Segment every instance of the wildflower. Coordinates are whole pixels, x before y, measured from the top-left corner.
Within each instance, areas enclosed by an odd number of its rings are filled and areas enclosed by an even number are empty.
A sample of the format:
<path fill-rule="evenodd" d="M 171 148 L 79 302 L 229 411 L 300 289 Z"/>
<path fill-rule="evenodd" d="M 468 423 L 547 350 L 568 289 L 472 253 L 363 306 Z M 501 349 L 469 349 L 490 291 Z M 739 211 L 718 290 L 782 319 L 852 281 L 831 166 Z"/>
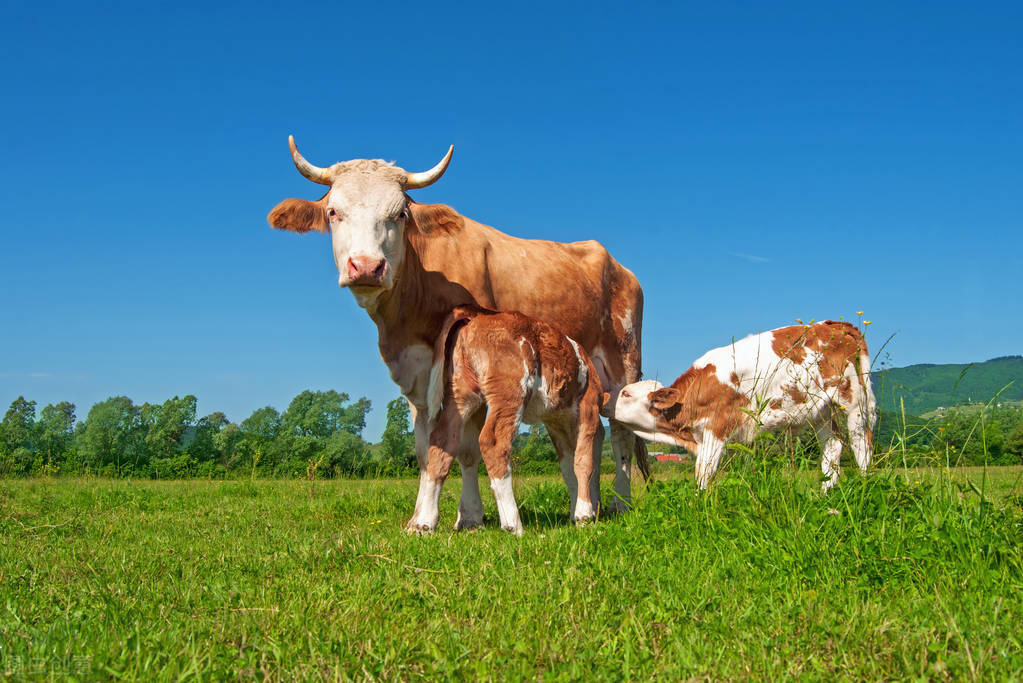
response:
<path fill-rule="evenodd" d="M 804 324 L 804 321 L 802 319 L 798 318 L 796 318 L 796 322 L 798 322 L 800 324 Z"/>
<path fill-rule="evenodd" d="M 831 515 L 840 515 L 840 513 L 837 509 L 833 508 L 829 508 L 828 510 L 828 514 Z"/>
<path fill-rule="evenodd" d="M 940 432 L 946 431 L 944 427 L 939 427 L 938 430 Z"/>
<path fill-rule="evenodd" d="M 870 319 L 863 322 L 865 326 L 869 326 L 871 323 Z"/>
<path fill-rule="evenodd" d="M 861 311 L 857 311 L 857 315 L 860 316 L 864 315 L 862 309 Z"/>

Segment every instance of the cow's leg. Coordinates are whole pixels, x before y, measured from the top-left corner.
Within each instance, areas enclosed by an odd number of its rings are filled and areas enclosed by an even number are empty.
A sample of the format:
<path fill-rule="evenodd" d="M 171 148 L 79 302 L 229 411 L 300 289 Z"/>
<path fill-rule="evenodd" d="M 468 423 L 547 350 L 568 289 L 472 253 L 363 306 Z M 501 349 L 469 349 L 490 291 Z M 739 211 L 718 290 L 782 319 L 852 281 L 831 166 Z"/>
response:
<path fill-rule="evenodd" d="M 610 426 L 612 445 L 616 464 L 614 490 L 616 495 L 609 507 L 614 512 L 619 512 L 629 509 L 631 505 L 631 489 L 630 485 L 633 453 L 635 442 L 633 434 L 623 424 L 611 419 Z"/>
<path fill-rule="evenodd" d="M 601 506 L 600 475 L 600 471 L 603 445 L 605 437 L 605 431 L 602 423 L 598 419 L 596 432 L 593 442 L 593 447 L 592 470 L 589 487 L 590 489 L 590 499 L 595 511 L 599 513 Z"/>
<path fill-rule="evenodd" d="M 576 508 L 578 496 L 578 484 L 574 468 L 574 454 L 573 441 L 565 426 L 560 421 L 552 421 L 544 423 L 557 453 L 561 472 L 563 480 L 568 490 L 570 501 L 569 519 L 573 518 Z"/>
<path fill-rule="evenodd" d="M 703 489 L 707 488 L 711 479 L 717 470 L 725 444 L 726 443 L 708 432 L 704 432 L 699 440 L 696 453 L 695 472 L 698 488 Z"/>
<path fill-rule="evenodd" d="M 428 466 L 428 460 L 430 433 L 427 407 L 417 408 L 413 401 L 408 401 L 413 424 L 416 455 L 420 470 L 419 487 L 414 512 L 406 526 L 406 530 L 414 530 L 414 523 L 420 516 L 424 496 L 429 485 Z"/>
<path fill-rule="evenodd" d="M 425 486 L 421 486 L 422 496 L 417 514 L 409 523 L 408 530 L 412 532 L 430 532 L 435 531 L 439 520 L 439 500 L 444 482 L 448 474 L 461 440 L 463 420 L 454 401 L 448 400 L 437 419 L 436 424 L 431 434 L 428 461 L 425 471 L 427 475 Z"/>
<path fill-rule="evenodd" d="M 462 477 L 462 485 L 457 517 L 454 530 L 467 530 L 483 526 L 484 521 L 484 510 L 479 488 L 478 473 L 481 456 L 479 445 L 479 438 L 484 413 L 480 411 L 465 423 L 458 459 Z"/>
<path fill-rule="evenodd" d="M 502 528 L 515 534 L 521 536 L 523 532 L 522 526 L 512 487 L 510 456 L 512 441 L 519 425 L 518 407 L 492 406 L 479 437 L 480 449 L 497 505 Z"/>
<path fill-rule="evenodd" d="M 842 444 L 826 421 L 815 429 L 822 453 L 822 460 L 821 465 L 823 473 L 826 478 L 822 485 L 822 491 L 826 492 L 837 482 L 839 475 Z"/>

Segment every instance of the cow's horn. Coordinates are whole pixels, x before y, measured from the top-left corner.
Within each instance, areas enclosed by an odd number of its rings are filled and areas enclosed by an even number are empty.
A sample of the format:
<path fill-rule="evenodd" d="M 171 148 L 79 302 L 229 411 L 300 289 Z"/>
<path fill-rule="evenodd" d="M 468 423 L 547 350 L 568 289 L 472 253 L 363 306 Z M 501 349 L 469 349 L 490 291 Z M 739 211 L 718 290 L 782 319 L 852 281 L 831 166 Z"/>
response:
<path fill-rule="evenodd" d="M 333 174 L 329 168 L 322 168 L 311 164 L 298 152 L 296 144 L 292 135 L 289 135 L 289 146 L 294 163 L 299 172 L 305 177 L 313 182 L 325 185 L 332 185 L 333 179 Z"/>
<path fill-rule="evenodd" d="M 452 144 L 443 159 L 435 166 L 428 171 L 416 173 L 408 173 L 405 185 L 406 189 L 416 189 L 428 186 L 439 180 L 444 173 L 451 159 L 453 152 L 453 146 Z"/>

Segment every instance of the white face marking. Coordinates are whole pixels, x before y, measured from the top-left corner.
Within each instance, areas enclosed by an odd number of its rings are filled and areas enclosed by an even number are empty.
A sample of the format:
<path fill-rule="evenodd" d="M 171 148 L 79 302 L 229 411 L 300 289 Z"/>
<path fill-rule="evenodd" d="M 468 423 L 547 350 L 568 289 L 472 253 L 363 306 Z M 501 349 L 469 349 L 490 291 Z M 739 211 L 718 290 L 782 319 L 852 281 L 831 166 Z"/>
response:
<path fill-rule="evenodd" d="M 614 408 L 614 419 L 626 425 L 635 432 L 641 431 L 651 433 L 656 433 L 656 420 L 650 412 L 649 394 L 661 388 L 661 384 L 654 380 L 643 380 L 626 386 L 618 393 Z"/>
<path fill-rule="evenodd" d="M 356 286 L 353 291 L 360 306 L 370 307 L 380 291 L 393 287 L 395 273 L 403 263 L 405 246 L 404 231 L 407 213 L 407 200 L 399 184 L 385 173 L 378 176 L 367 173 L 348 172 L 340 175 L 330 190 L 327 200 L 328 222 L 332 240 L 333 255 L 339 274 L 339 287 Z M 385 263 L 379 287 L 352 285 L 353 277 L 349 264 L 350 260 L 356 263 Z"/>

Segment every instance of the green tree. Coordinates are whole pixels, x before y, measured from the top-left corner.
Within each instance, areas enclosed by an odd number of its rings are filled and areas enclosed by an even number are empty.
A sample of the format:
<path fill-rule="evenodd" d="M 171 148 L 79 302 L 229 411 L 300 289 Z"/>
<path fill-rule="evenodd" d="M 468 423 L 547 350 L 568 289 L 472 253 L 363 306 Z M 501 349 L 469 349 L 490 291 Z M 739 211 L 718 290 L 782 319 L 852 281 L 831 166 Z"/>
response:
<path fill-rule="evenodd" d="M 556 472 L 559 468 L 557 453 L 545 427 L 542 423 L 538 422 L 531 426 L 527 435 L 518 434 L 513 444 L 512 462 L 518 472 L 539 474 Z"/>
<path fill-rule="evenodd" d="M 1023 420 L 1018 420 L 1014 427 L 1005 440 L 1004 451 L 1014 464 L 1019 464 L 1023 463 Z"/>
<path fill-rule="evenodd" d="M 256 410 L 240 424 L 240 428 L 242 436 L 240 447 L 247 457 L 248 463 L 253 467 L 260 465 L 264 466 L 277 460 L 276 444 L 282 428 L 282 416 L 274 407 L 267 406 Z"/>
<path fill-rule="evenodd" d="M 40 413 L 36 426 L 39 453 L 46 463 L 59 466 L 67 460 L 74 444 L 74 436 L 76 417 L 74 404 L 65 401 L 55 405 L 51 404 L 44 407 Z"/>
<path fill-rule="evenodd" d="M 380 449 L 383 462 L 389 467 L 399 471 L 412 469 L 417 466 L 414 434 L 410 428 L 410 411 L 408 401 L 403 397 L 399 397 L 387 403 L 386 424 L 382 436 Z"/>
<path fill-rule="evenodd" d="M 121 396 L 109 398 L 92 406 L 86 419 L 79 444 L 85 464 L 109 474 L 122 474 L 132 467 L 143 454 L 145 431 L 142 424 L 140 407 L 134 405 L 128 397 Z"/>
<path fill-rule="evenodd" d="M 19 396 L 9 407 L 0 426 L 0 449 L 8 453 L 13 453 L 17 448 L 34 449 L 34 432 L 36 413 L 36 402 L 26 400 L 23 396 Z"/>
<path fill-rule="evenodd" d="M 366 415 L 370 409 L 370 401 L 362 397 L 354 403 L 346 405 L 349 400 L 349 395 L 332 390 L 326 391 L 315 391 L 305 390 L 295 397 L 282 417 L 282 428 L 285 434 L 291 436 L 306 436 L 324 439 L 342 431 L 359 436 L 364 428 Z"/>
<path fill-rule="evenodd" d="M 195 421 L 197 402 L 195 395 L 187 395 L 182 398 L 175 396 L 160 405 L 143 404 L 140 408 L 140 419 L 145 431 L 144 442 L 145 446 L 144 461 L 154 458 L 171 458 L 179 452 L 186 433 Z"/>

